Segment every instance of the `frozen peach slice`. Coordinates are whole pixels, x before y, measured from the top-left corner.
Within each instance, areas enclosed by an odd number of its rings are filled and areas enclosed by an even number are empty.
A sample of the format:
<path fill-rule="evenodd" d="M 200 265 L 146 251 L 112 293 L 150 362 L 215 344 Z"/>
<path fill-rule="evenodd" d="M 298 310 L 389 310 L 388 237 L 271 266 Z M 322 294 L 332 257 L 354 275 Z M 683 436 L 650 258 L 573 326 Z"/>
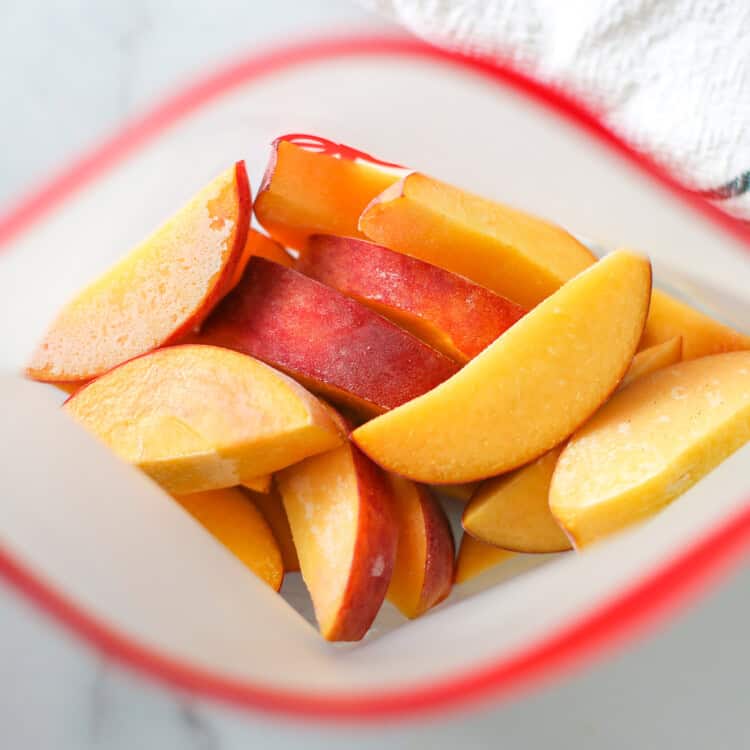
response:
<path fill-rule="evenodd" d="M 269 492 L 263 494 L 257 493 L 252 494 L 253 500 L 270 526 L 281 552 L 285 572 L 300 571 L 299 562 L 289 523 L 283 503 L 278 491 L 274 488 Z"/>
<path fill-rule="evenodd" d="M 250 189 L 243 161 L 239 162 L 212 182 L 155 232 L 62 309 L 33 355 L 26 371 L 31 378 L 51 382 L 89 380 L 122 362 L 178 339 L 198 326 L 218 301 L 231 287 L 245 246 L 251 212 Z"/>
<path fill-rule="evenodd" d="M 359 228 L 370 240 L 461 275 L 529 309 L 558 289 L 562 284 L 593 263 L 596 259 L 589 250 L 560 227 L 512 208 L 480 197 L 419 173 L 412 173 L 388 188 L 368 205 L 360 217 Z"/>
<path fill-rule="evenodd" d="M 465 509 L 462 521 L 465 530 L 473 536 L 490 544 L 519 552 L 534 553 L 545 553 L 563 551 L 571 548 L 570 542 L 549 509 L 549 489 L 553 473 L 563 446 L 561 445 L 512 473 L 483 482 Z M 623 387 L 635 379 L 680 361 L 681 345 L 679 337 L 636 354 L 619 387 Z"/>
<path fill-rule="evenodd" d="M 337 402 L 369 414 L 378 413 L 399 405 L 433 388 L 458 370 L 457 364 L 374 312 L 337 291 L 296 271 L 258 257 L 252 258 L 239 285 L 217 308 L 205 324 L 197 340 L 244 352 L 286 372 L 312 390 Z"/>
<path fill-rule="evenodd" d="M 619 250 L 587 269 L 522 318 L 453 377 L 430 392 L 360 426 L 351 434 L 362 450 L 387 470 L 430 484 L 468 482 L 509 471 L 536 458 L 565 439 L 605 401 L 625 374 L 640 338 L 646 318 L 651 282 L 650 264 L 645 258 Z"/>
<path fill-rule="evenodd" d="M 548 500 L 550 483 L 561 449 L 557 447 L 515 472 L 483 482 L 464 510 L 462 523 L 466 532 L 480 540 L 513 551 L 543 553 L 563 551 L 570 549 L 570 542 L 550 512 Z"/>
<path fill-rule="evenodd" d="M 396 560 L 387 597 L 407 618 L 414 619 L 448 596 L 452 587 L 455 551 L 451 529 L 442 508 L 426 488 L 394 475 L 389 476 L 393 489 L 393 514 L 398 527 L 398 544 Z"/>
<path fill-rule="evenodd" d="M 634 357 L 628 370 L 619 385 L 620 389 L 625 387 L 637 379 L 663 368 L 677 363 L 682 360 L 683 345 L 682 338 L 678 336 L 639 351 Z"/>
<path fill-rule="evenodd" d="M 298 270 L 356 299 L 457 361 L 464 363 L 480 352 L 523 315 L 525 311 L 514 303 L 464 278 L 433 265 L 364 240 L 328 235 L 316 235 L 311 238 L 297 265 Z"/>
<path fill-rule="evenodd" d="M 456 562 L 455 583 L 459 584 L 464 583 L 478 576 L 487 570 L 510 559 L 515 553 L 483 542 L 464 532 L 462 537 Z"/>
<path fill-rule="evenodd" d="M 248 494 L 236 488 L 225 488 L 184 495 L 174 495 L 175 500 L 209 532 L 251 570 L 277 592 L 281 587 L 284 573 L 281 552 L 270 527 Z"/>
<path fill-rule="evenodd" d="M 294 259 L 278 242 L 252 228 L 248 230 L 246 243 L 232 280 L 231 287 L 234 288 L 241 278 L 247 264 L 252 256 L 263 257 L 285 266 L 292 267 Z"/>
<path fill-rule="evenodd" d="M 393 169 L 383 168 L 384 163 L 347 147 L 319 138 L 308 136 L 303 138 L 280 138 L 273 143 L 271 157 L 255 202 L 255 215 L 262 226 L 276 239 L 288 247 L 302 250 L 309 235 L 319 233 L 361 236 L 357 227 L 360 214 L 369 202 L 400 176 Z"/>
<path fill-rule="evenodd" d="M 715 355 L 679 363 L 638 380 L 618 393 L 580 430 L 572 437 L 560 456 L 550 486 L 550 509 L 577 548 L 583 547 L 631 524 L 646 519 L 683 493 L 722 461 L 750 439 L 750 352 L 734 352 Z"/>
<path fill-rule="evenodd" d="M 750 350 L 750 336 L 744 335 L 717 321 L 659 290 L 654 289 L 650 309 L 641 346 L 647 348 L 678 336 L 682 338 L 683 359 L 688 360 L 722 352 L 745 350 Z"/>
<path fill-rule="evenodd" d="M 327 407 L 294 381 L 251 357 L 217 347 L 186 345 L 161 349 L 123 364 L 84 387 L 68 400 L 64 407 L 69 414 L 108 445 L 121 458 L 139 467 L 173 495 L 237 485 L 241 478 L 267 474 L 342 443 L 343 436 Z"/>
<path fill-rule="evenodd" d="M 398 532 L 390 511 L 392 491 L 385 476 L 354 446 L 348 443 L 332 451 L 308 459 L 277 474 L 277 481 L 292 532 L 303 578 L 310 593 L 321 634 L 329 641 L 358 640 L 364 636 L 380 608 L 387 592 L 395 562 Z"/>

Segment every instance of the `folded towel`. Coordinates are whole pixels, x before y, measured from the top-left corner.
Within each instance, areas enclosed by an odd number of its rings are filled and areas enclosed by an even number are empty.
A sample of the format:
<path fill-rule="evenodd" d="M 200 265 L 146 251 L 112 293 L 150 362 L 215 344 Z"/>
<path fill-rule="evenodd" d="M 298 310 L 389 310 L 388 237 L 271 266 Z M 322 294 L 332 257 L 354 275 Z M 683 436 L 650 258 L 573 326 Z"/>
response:
<path fill-rule="evenodd" d="M 431 43 L 473 54 L 489 55 L 509 61 L 524 72 L 575 97 L 597 112 L 604 122 L 635 147 L 650 154 L 680 180 L 738 218 L 750 221 L 750 2 L 744 0 L 506 0 L 362 0 L 368 6 L 392 18 Z"/>

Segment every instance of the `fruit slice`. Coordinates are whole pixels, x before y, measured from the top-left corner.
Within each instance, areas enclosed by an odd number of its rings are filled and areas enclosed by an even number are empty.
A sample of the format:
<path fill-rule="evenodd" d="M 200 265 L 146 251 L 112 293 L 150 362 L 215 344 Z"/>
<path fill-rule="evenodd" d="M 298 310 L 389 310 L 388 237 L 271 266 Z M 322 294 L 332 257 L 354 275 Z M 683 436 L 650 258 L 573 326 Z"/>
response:
<path fill-rule="evenodd" d="M 291 531 L 282 500 L 276 489 L 264 494 L 254 493 L 252 497 L 256 505 L 270 526 L 281 552 L 285 572 L 299 571 L 299 561 L 292 537 Z"/>
<path fill-rule="evenodd" d="M 392 168 L 397 165 L 388 165 L 365 154 L 314 136 L 285 136 L 274 141 L 268 166 L 256 199 L 254 208 L 257 219 L 268 232 L 286 246 L 302 250 L 309 234 L 322 233 L 361 236 L 357 228 L 359 216 L 369 201 L 398 179 L 399 174 Z"/>
<path fill-rule="evenodd" d="M 508 475 L 488 480 L 481 485 L 463 513 L 462 524 L 467 532 L 482 541 L 513 551 L 542 553 L 563 551 L 571 548 L 569 540 L 550 512 L 548 500 L 551 479 L 562 448 L 556 447 L 531 463 Z"/>
<path fill-rule="evenodd" d="M 461 483 L 503 473 L 531 461 L 564 440 L 606 400 L 625 373 L 643 331 L 650 293 L 650 265 L 645 258 L 620 250 L 586 270 L 529 313 L 452 378 L 430 392 L 357 428 L 352 434 L 355 441 L 375 461 L 388 470 L 425 483 Z"/>
<path fill-rule="evenodd" d="M 485 348 L 524 314 L 524 310 L 514 303 L 468 280 L 430 264 L 363 240 L 327 235 L 316 235 L 310 238 L 306 249 L 297 264 L 298 270 L 358 300 L 445 354 L 462 363 L 466 362 Z"/>
<path fill-rule="evenodd" d="M 555 466 L 564 446 L 560 445 L 515 472 L 483 482 L 464 511 L 462 523 L 468 533 L 484 542 L 518 552 L 543 553 L 563 551 L 571 548 L 570 542 L 549 509 L 549 489 Z M 680 361 L 681 341 L 679 337 L 636 354 L 619 387 L 623 387 L 635 379 Z"/>
<path fill-rule="evenodd" d="M 417 617 L 449 595 L 452 586 L 455 550 L 450 525 L 441 507 L 426 488 L 394 475 L 390 475 L 394 498 L 393 513 L 398 529 L 398 543 L 396 559 L 387 597 L 405 616 L 412 619 Z"/>
<path fill-rule="evenodd" d="M 454 362 L 362 305 L 337 291 L 299 273 L 262 258 L 252 258 L 240 283 L 207 320 L 197 340 L 245 352 L 283 370 L 312 390 L 348 406 L 370 413 L 377 413 L 397 406 L 429 390 L 456 372 L 458 367 Z"/>
<path fill-rule="evenodd" d="M 178 339 L 198 326 L 232 284 L 245 246 L 251 211 L 250 189 L 244 164 L 240 162 L 212 182 L 153 234 L 63 308 L 33 355 L 27 370 L 29 377 L 48 382 L 89 380 L 120 363 Z"/>
<path fill-rule="evenodd" d="M 514 553 L 485 543 L 476 539 L 465 532 L 462 537 L 456 563 L 455 583 L 459 584 L 464 583 L 476 577 L 487 570 L 510 559 Z"/>
<path fill-rule="evenodd" d="M 272 472 L 341 443 L 343 436 L 327 407 L 292 380 L 253 358 L 217 347 L 188 345 L 161 349 L 125 363 L 87 385 L 64 404 L 67 412 L 102 440 L 121 458 L 136 465 L 171 493 L 182 494 L 236 485 L 242 477 L 252 477 Z"/>
<path fill-rule="evenodd" d="M 252 491 L 259 493 L 267 493 L 271 491 L 272 475 L 267 474 L 258 477 L 242 479 L 240 483 L 242 486 Z"/>
<path fill-rule="evenodd" d="M 683 345 L 682 338 L 678 336 L 663 342 L 641 350 L 634 357 L 628 370 L 619 385 L 620 389 L 625 387 L 635 380 L 670 365 L 675 364 L 682 359 Z"/>
<path fill-rule="evenodd" d="M 250 569 L 276 591 L 281 588 L 284 572 L 281 552 L 270 527 L 249 496 L 238 488 L 225 488 L 174 497 L 176 501 L 219 541 Z"/>
<path fill-rule="evenodd" d="M 360 217 L 359 228 L 368 238 L 392 249 L 423 260 L 463 276 L 529 309 L 554 292 L 564 283 L 596 260 L 591 252 L 564 230 L 548 222 L 495 202 L 487 200 L 419 173 L 412 173 L 391 186 L 369 204 Z"/>
<path fill-rule="evenodd" d="M 750 349 L 750 337 L 742 334 L 718 322 L 659 290 L 653 290 L 649 315 L 641 344 L 641 348 L 647 348 L 677 336 L 683 337 L 683 359 L 688 360 L 722 352 Z"/>
<path fill-rule="evenodd" d="M 238 283 L 244 272 L 245 268 L 251 257 L 256 256 L 263 257 L 285 266 L 292 267 L 294 258 L 276 241 L 252 228 L 248 230 L 246 243 L 231 283 L 232 289 Z"/>
<path fill-rule="evenodd" d="M 299 559 L 301 573 L 310 593 L 321 634 L 329 641 L 362 639 L 377 614 L 390 583 L 397 548 L 397 528 L 391 515 L 391 489 L 385 476 L 350 443 L 334 450 L 308 459 L 279 473 L 277 479 Z"/>
<path fill-rule="evenodd" d="M 585 546 L 633 523 L 647 518 L 684 492 L 750 438 L 750 351 L 715 355 L 680 363 L 640 379 L 618 393 L 572 438 L 560 456 L 550 487 L 550 505 L 552 512 L 577 547 Z"/>

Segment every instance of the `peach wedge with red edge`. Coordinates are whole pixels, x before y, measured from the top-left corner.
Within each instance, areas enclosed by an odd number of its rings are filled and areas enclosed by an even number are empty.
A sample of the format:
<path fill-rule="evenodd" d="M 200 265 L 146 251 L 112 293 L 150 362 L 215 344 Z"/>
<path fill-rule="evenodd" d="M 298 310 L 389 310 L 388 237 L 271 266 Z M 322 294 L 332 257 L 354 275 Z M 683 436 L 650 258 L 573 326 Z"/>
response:
<path fill-rule="evenodd" d="M 278 473 L 276 477 L 293 536 L 303 578 L 310 593 L 321 634 L 329 641 L 351 641 L 363 638 L 377 614 L 388 590 L 396 555 L 398 531 L 391 514 L 392 490 L 382 472 L 349 442 L 331 451 L 305 460 Z"/>
<path fill-rule="evenodd" d="M 270 160 L 254 205 L 256 218 L 269 234 L 286 246 L 300 250 L 304 249 L 308 236 L 317 233 L 328 233 L 361 237 L 357 227 L 360 214 L 369 201 L 398 179 L 398 174 L 371 162 L 371 157 L 354 158 L 358 153 L 325 140 L 309 137 L 327 150 L 346 151 L 345 155 L 334 155 L 280 138 L 274 141 Z"/>
<path fill-rule="evenodd" d="M 483 542 L 464 532 L 462 537 L 456 562 L 455 584 L 465 583 L 497 565 L 501 564 L 514 556 L 513 552 Z"/>
<path fill-rule="evenodd" d="M 560 445 L 512 473 L 489 479 L 482 483 L 464 510 L 462 522 L 465 530 L 473 536 L 487 543 L 518 552 L 533 553 L 547 553 L 571 550 L 570 542 L 549 509 L 549 489 L 555 467 L 564 446 Z M 637 353 L 619 387 L 623 387 L 634 380 L 664 367 L 680 361 L 682 341 L 678 338 Z"/>
<path fill-rule="evenodd" d="M 73 395 L 63 407 L 70 415 L 109 446 L 119 457 L 137 466 L 172 494 L 182 494 L 237 485 L 242 477 L 258 476 L 275 471 L 313 454 L 334 448 L 344 439 L 339 425 L 333 420 L 327 407 L 294 381 L 253 358 L 229 350 L 207 346 L 184 345 L 160 349 L 114 368 Z"/>
<path fill-rule="evenodd" d="M 550 509 L 577 548 L 583 547 L 652 515 L 680 495 L 750 439 L 750 352 L 732 352 L 682 362 L 639 379 L 619 392 L 581 429 L 574 434 L 559 458 L 550 486 Z"/>
<path fill-rule="evenodd" d="M 179 339 L 198 326 L 232 284 L 245 247 L 251 212 L 250 189 L 244 163 L 239 163 L 220 175 L 147 239 L 78 295 L 62 309 L 31 358 L 26 372 L 34 379 L 53 382 L 90 380 L 122 362 Z"/>
<path fill-rule="evenodd" d="M 351 435 L 362 450 L 385 469 L 430 484 L 469 482 L 508 471 L 535 459 L 568 437 L 608 398 L 628 369 L 645 324 L 651 285 L 651 264 L 643 257 L 619 250 L 587 269 L 530 312 L 449 380 L 427 393 L 358 427 Z"/>
<path fill-rule="evenodd" d="M 244 564 L 276 591 L 280 590 L 283 580 L 284 570 L 281 551 L 269 525 L 248 494 L 237 488 L 224 488 L 185 495 L 174 495 L 175 500 L 197 521 Z"/>
<path fill-rule="evenodd" d="M 449 595 L 453 580 L 455 550 L 450 525 L 440 505 L 426 488 L 401 477 L 389 475 L 393 491 L 393 514 L 398 527 L 398 543 L 396 559 L 387 597 L 405 616 L 411 619 L 416 618 Z"/>
<path fill-rule="evenodd" d="M 254 492 L 250 495 L 268 523 L 279 546 L 281 553 L 285 572 L 300 571 L 299 562 L 291 531 L 283 502 L 276 488 L 272 487 L 270 491 L 262 494 Z"/>
<path fill-rule="evenodd" d="M 415 258 L 398 253 L 368 241 L 329 235 L 316 235 L 311 237 L 296 266 L 298 270 L 361 302 L 455 360 L 464 363 L 480 352 L 523 315 L 525 311 L 514 303 L 462 277 Z"/>
<path fill-rule="evenodd" d="M 750 350 L 750 336 L 742 334 L 700 312 L 659 290 L 653 290 L 649 314 L 641 344 L 642 349 L 648 348 L 678 336 L 682 338 L 683 359 L 688 360 L 722 352 L 745 350 Z"/>
<path fill-rule="evenodd" d="M 558 289 L 562 284 L 597 260 L 589 250 L 560 227 L 512 208 L 471 194 L 458 188 L 419 173 L 412 173 L 388 188 L 368 205 L 360 217 L 359 228 L 370 240 L 461 275 L 529 309 Z"/>
<path fill-rule="evenodd" d="M 197 340 L 244 352 L 286 372 L 312 390 L 335 401 L 369 414 L 379 413 L 397 406 L 429 390 L 459 370 L 456 363 L 362 305 L 337 291 L 298 272 L 262 258 L 252 258 L 239 285 L 223 301 L 206 322 Z"/>

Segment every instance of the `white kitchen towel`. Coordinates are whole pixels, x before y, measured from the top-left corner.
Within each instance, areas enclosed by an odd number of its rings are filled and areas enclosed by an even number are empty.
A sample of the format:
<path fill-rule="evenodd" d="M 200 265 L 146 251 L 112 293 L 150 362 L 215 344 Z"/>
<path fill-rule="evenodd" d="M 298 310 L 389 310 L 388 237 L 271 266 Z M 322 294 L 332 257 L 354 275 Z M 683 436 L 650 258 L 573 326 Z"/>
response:
<path fill-rule="evenodd" d="M 433 43 L 465 52 L 506 59 L 527 73 L 578 98 L 635 147 L 652 155 L 687 186 L 705 195 L 730 214 L 750 221 L 750 0 L 363 0 L 364 4 L 397 21 L 417 35 Z"/>

